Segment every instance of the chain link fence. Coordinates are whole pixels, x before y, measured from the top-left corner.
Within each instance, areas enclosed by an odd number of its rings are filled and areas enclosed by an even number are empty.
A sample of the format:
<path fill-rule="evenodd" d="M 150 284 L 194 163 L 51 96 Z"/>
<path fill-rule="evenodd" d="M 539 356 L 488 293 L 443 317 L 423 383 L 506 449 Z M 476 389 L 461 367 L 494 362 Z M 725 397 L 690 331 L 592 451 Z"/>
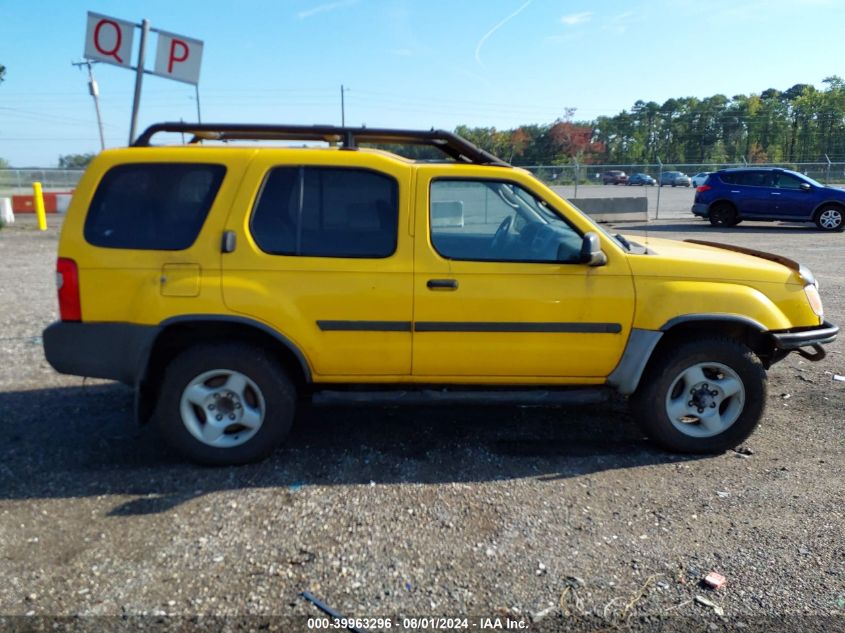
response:
<path fill-rule="evenodd" d="M 763 164 L 733 163 L 723 163 L 591 164 L 577 164 L 519 166 L 529 171 L 560 194 L 567 198 L 626 197 L 646 197 L 648 201 L 648 213 L 650 218 L 674 218 L 689 217 L 694 195 L 694 187 L 660 187 L 613 185 L 604 176 L 612 171 L 622 171 L 629 177 L 635 174 L 646 174 L 659 183 L 662 174 L 672 171 L 679 172 L 692 177 L 698 174 L 731 168 L 768 168 L 779 167 L 803 174 L 821 183 L 833 186 L 845 185 L 845 162 L 817 162 L 813 163 L 767 163 Z"/>
<path fill-rule="evenodd" d="M 767 163 L 763 164 L 725 163 L 589 164 L 572 163 L 559 165 L 519 166 L 531 172 L 540 180 L 568 198 L 591 197 L 646 197 L 648 201 L 649 218 L 685 217 L 689 215 L 689 208 L 692 202 L 692 188 L 687 188 L 688 194 L 677 192 L 662 197 L 657 187 L 634 187 L 603 185 L 603 175 L 610 171 L 623 171 L 629 176 L 640 173 L 649 175 L 659 182 L 662 172 L 678 171 L 691 176 L 704 172 L 710 172 L 727 168 L 758 167 L 780 167 L 801 173 L 822 183 L 836 186 L 845 184 L 845 162 L 818 162 L 814 163 Z M 32 182 L 41 182 L 44 191 L 70 191 L 75 189 L 84 170 L 40 169 L 0 169 L 0 197 L 32 194 Z"/>
<path fill-rule="evenodd" d="M 0 169 L 0 196 L 23 195 L 28 195 L 32 193 L 32 182 L 41 182 L 44 191 L 69 191 L 75 189 L 83 173 L 83 170 L 41 169 Z"/>

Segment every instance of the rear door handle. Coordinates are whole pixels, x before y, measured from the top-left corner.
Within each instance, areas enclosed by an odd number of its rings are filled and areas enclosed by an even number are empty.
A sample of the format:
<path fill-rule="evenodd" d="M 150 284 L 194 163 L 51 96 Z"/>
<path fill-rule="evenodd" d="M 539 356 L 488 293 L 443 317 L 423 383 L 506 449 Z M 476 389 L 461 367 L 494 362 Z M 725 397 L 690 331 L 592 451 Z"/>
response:
<path fill-rule="evenodd" d="M 222 236 L 221 245 L 221 253 L 230 253 L 234 252 L 236 245 L 236 234 L 230 230 L 225 230 Z"/>
<path fill-rule="evenodd" d="M 431 279 L 427 281 L 427 287 L 432 290 L 455 290 L 458 288 L 458 284 L 457 280 L 451 279 Z"/>
<path fill-rule="evenodd" d="M 771 196 L 772 195 L 778 196 L 782 194 L 779 192 L 771 192 Z"/>

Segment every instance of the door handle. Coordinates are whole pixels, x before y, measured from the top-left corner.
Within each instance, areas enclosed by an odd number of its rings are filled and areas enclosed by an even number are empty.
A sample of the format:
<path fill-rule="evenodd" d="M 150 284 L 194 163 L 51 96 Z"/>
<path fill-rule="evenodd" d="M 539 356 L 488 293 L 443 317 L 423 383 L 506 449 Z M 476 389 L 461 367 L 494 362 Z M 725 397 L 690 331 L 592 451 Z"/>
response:
<path fill-rule="evenodd" d="M 458 288 L 458 284 L 457 280 L 451 279 L 431 279 L 427 281 L 427 287 L 432 290 L 455 290 Z"/>
<path fill-rule="evenodd" d="M 221 245 L 221 253 L 231 253 L 235 250 L 236 244 L 236 234 L 230 230 L 225 230 L 222 236 Z"/>
<path fill-rule="evenodd" d="M 771 195 L 778 196 L 782 194 L 779 192 L 771 192 Z"/>

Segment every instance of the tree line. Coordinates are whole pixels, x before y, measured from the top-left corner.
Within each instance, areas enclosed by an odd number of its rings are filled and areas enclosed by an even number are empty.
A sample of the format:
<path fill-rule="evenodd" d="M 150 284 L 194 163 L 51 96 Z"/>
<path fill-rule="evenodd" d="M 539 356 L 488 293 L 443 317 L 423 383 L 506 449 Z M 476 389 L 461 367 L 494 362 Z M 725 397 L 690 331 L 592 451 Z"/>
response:
<path fill-rule="evenodd" d="M 758 94 L 727 96 L 719 94 L 701 99 L 690 97 L 669 99 L 662 104 L 637 100 L 631 108 L 613 116 L 602 116 L 592 121 L 572 121 L 573 109 L 555 122 L 543 125 L 531 124 L 507 130 L 491 128 L 458 126 L 456 133 L 516 165 L 583 163 L 627 164 L 686 163 L 787 163 L 820 162 L 845 160 L 845 83 L 838 75 L 825 78 L 823 90 L 808 84 L 797 84 L 783 91 L 771 88 Z"/>

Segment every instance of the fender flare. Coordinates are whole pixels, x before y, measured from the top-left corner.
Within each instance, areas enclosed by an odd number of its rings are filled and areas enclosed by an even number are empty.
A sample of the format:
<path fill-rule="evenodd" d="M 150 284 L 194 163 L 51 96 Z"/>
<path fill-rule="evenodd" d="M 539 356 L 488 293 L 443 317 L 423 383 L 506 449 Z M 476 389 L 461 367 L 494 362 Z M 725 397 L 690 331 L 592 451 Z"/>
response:
<path fill-rule="evenodd" d="M 752 328 L 762 334 L 767 332 L 766 328 L 753 319 L 741 315 L 717 313 L 700 313 L 680 315 L 671 319 L 662 325 L 659 330 L 649 330 L 637 328 L 632 328 L 625 350 L 619 362 L 613 372 L 607 377 L 607 384 L 614 387 L 622 395 L 631 395 L 636 391 L 646 367 L 651 359 L 654 351 L 666 332 L 679 325 L 692 322 L 719 322 L 740 324 Z"/>

